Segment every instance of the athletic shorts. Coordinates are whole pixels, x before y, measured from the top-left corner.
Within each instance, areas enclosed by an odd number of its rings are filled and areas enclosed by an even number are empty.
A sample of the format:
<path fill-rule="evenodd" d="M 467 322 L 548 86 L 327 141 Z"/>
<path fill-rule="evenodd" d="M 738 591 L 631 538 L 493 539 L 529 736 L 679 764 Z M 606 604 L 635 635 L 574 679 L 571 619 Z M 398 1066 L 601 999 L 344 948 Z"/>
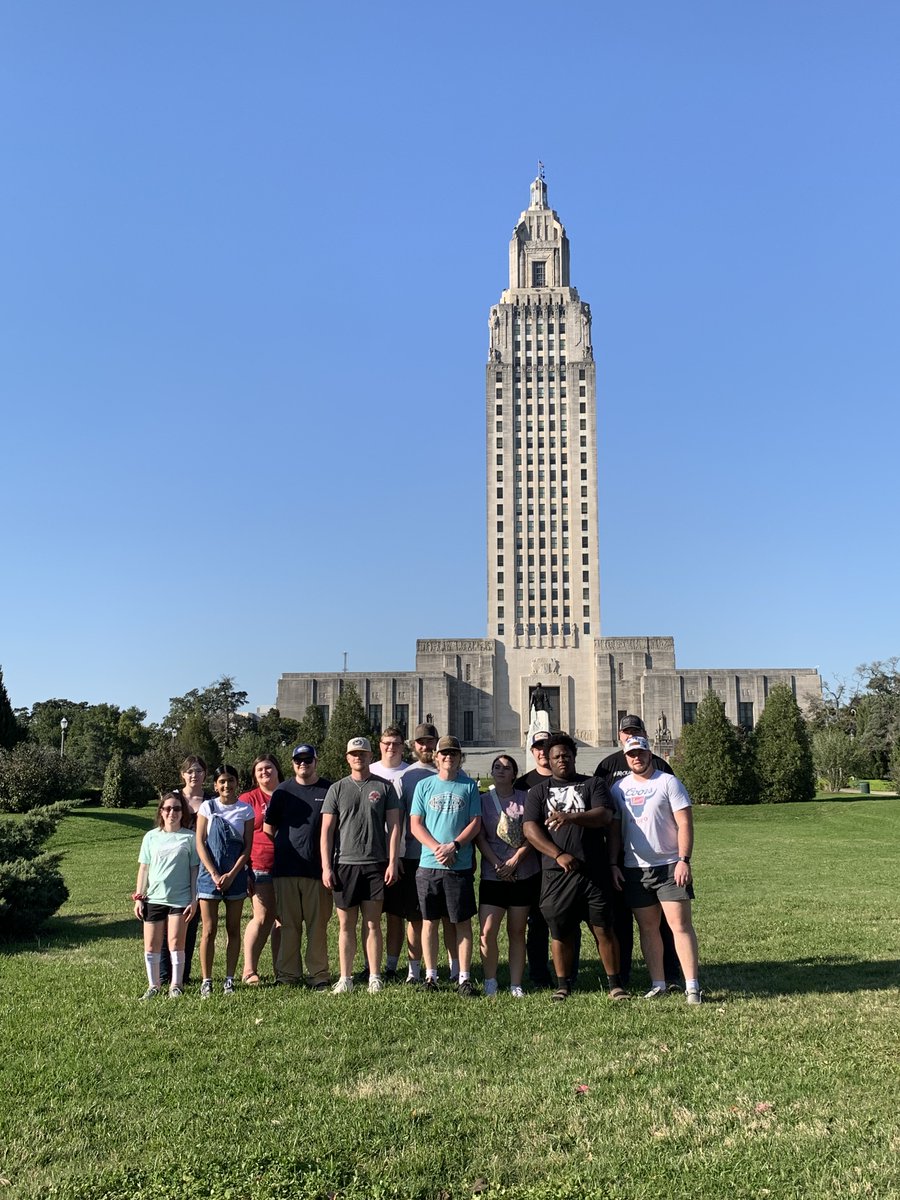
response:
<path fill-rule="evenodd" d="M 185 911 L 184 906 L 174 906 L 149 902 L 145 902 L 143 909 L 143 920 L 148 923 L 159 923 L 167 920 L 171 917 L 181 917 Z"/>
<path fill-rule="evenodd" d="M 419 859 L 402 858 L 401 863 L 401 875 L 396 883 L 385 888 L 384 901 L 384 912 L 390 915 L 402 918 L 408 921 L 420 921 L 422 917 L 416 883 L 416 872 L 419 865 Z"/>
<path fill-rule="evenodd" d="M 472 919 L 477 910 L 474 883 L 474 873 L 470 871 L 457 872 L 450 869 L 424 868 L 420 866 L 415 874 L 419 901 L 424 920 L 435 920 L 446 917 L 455 924 Z"/>
<path fill-rule="evenodd" d="M 338 883 L 334 890 L 334 904 L 344 910 L 358 906 L 364 901 L 376 901 L 383 902 L 385 893 L 384 875 L 387 868 L 387 862 L 362 864 L 339 864 L 336 870 Z"/>
<path fill-rule="evenodd" d="M 561 869 L 543 870 L 540 903 L 540 910 L 546 921 L 554 939 L 561 940 L 573 934 L 583 921 L 594 927 L 612 928 L 612 902 L 609 887 L 577 871 L 565 872 Z"/>
<path fill-rule="evenodd" d="M 632 909 L 652 906 L 662 901 L 680 901 L 691 900 L 695 897 L 691 883 L 684 887 L 675 884 L 674 879 L 675 862 L 658 867 L 628 867 L 624 869 L 625 885 L 624 889 L 626 898 Z"/>
<path fill-rule="evenodd" d="M 515 907 L 531 908 L 539 899 L 540 894 L 541 872 L 536 872 L 525 879 L 506 881 L 481 879 L 479 889 L 479 905 L 504 909 Z"/>

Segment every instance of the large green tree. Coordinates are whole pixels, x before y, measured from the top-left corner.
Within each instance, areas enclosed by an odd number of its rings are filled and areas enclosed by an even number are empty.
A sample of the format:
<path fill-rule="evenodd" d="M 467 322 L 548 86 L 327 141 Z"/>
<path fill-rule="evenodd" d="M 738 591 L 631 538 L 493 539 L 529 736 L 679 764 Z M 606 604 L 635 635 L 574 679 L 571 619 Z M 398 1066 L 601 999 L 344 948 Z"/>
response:
<path fill-rule="evenodd" d="M 26 732 L 21 728 L 11 704 L 3 679 L 2 667 L 0 667 L 0 749 L 10 749 L 20 741 Z"/>
<path fill-rule="evenodd" d="M 211 771 L 218 764 L 221 756 L 220 748 L 213 736 L 208 718 L 198 705 L 187 717 L 181 726 L 175 741 L 180 760 L 189 755 L 197 755 L 203 759 Z"/>
<path fill-rule="evenodd" d="M 10 750 L 0 750 L 0 811 L 13 812 L 24 812 L 68 799 L 75 794 L 80 783 L 80 776 L 71 760 L 61 759 L 58 751 L 37 745 L 32 742 L 21 742 Z"/>
<path fill-rule="evenodd" d="M 351 738 L 361 736 L 369 738 L 374 748 L 376 739 L 356 687 L 348 682 L 342 689 L 331 716 L 323 746 L 319 750 L 319 773 L 329 779 L 336 780 L 349 774 L 349 767 L 346 761 L 346 745 Z"/>
<path fill-rule="evenodd" d="M 709 691 L 698 707 L 695 721 L 683 728 L 673 766 L 696 804 L 744 804 L 756 802 L 756 790 L 740 733 L 728 718 L 723 702 L 714 691 Z"/>
<path fill-rule="evenodd" d="M 170 698 L 170 709 L 162 724 L 163 729 L 176 736 L 180 735 L 185 723 L 198 710 L 206 719 L 213 737 L 224 753 L 235 738 L 257 723 L 255 719 L 242 716 L 239 711 L 247 702 L 248 692 L 236 689 L 233 677 L 223 675 L 205 688 L 193 689 L 184 695 Z"/>
<path fill-rule="evenodd" d="M 807 726 L 791 689 L 786 685 L 775 685 L 768 694 L 765 707 L 753 732 L 752 745 L 754 768 L 759 788 L 759 797 L 762 802 L 777 803 L 809 800 L 815 795 L 816 787 L 815 771 Z"/>
<path fill-rule="evenodd" d="M 854 739 L 846 731 L 835 724 L 825 728 L 816 729 L 812 734 L 811 742 L 815 769 L 831 790 L 837 792 L 844 788 L 855 773 L 858 756 Z"/>

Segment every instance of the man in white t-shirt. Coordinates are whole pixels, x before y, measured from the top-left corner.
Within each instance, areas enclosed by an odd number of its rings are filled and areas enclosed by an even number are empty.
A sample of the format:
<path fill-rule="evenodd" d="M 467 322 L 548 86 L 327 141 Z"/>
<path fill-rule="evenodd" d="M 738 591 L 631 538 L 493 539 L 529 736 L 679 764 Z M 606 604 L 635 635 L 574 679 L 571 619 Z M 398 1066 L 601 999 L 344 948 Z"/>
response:
<path fill-rule="evenodd" d="M 659 929 L 661 908 L 674 936 L 675 947 L 685 980 L 687 1003 L 699 1004 L 702 998 L 699 985 L 697 940 L 691 919 L 693 826 L 690 797 L 679 779 L 655 768 L 647 738 L 635 735 L 626 741 L 623 749 L 630 773 L 615 781 L 610 789 L 619 809 L 624 850 L 624 871 L 615 863 L 616 854 L 611 854 L 614 885 L 623 889 L 638 922 L 642 950 L 651 978 L 651 987 L 645 998 L 656 999 L 666 992 L 662 941 Z"/>

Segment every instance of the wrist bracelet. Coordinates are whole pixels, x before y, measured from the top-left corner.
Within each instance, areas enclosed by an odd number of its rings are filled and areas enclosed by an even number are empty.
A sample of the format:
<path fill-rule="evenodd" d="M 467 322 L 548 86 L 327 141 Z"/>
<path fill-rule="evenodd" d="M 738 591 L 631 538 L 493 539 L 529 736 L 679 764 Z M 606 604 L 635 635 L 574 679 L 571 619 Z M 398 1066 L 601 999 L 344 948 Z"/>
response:
<path fill-rule="evenodd" d="M 131 898 L 133 902 L 142 901 L 146 901 L 146 895 L 135 892 L 136 893 L 131 894 Z"/>

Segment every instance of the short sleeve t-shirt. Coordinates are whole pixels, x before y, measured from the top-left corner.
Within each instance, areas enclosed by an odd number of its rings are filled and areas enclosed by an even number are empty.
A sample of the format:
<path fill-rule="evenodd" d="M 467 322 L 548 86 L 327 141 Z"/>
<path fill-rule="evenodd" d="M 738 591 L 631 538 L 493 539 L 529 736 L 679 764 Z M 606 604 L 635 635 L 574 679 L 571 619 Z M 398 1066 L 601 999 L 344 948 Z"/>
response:
<path fill-rule="evenodd" d="M 404 825 L 405 841 L 401 851 L 402 856 L 409 859 L 419 860 L 422 847 L 409 828 L 409 816 L 411 811 L 412 801 L 416 786 L 422 780 L 436 774 L 436 768 L 430 765 L 416 762 L 410 765 L 402 777 L 402 797 L 404 812 Z"/>
<path fill-rule="evenodd" d="M 254 812 L 254 838 L 251 856 L 251 865 L 255 872 L 272 873 L 274 861 L 274 846 L 272 840 L 262 832 L 264 821 L 270 798 L 261 788 L 256 788 L 240 796 L 240 801 L 249 804 Z"/>
<path fill-rule="evenodd" d="M 444 844 L 454 841 L 473 819 L 481 815 L 481 797 L 476 783 L 466 776 L 451 780 L 441 780 L 436 773 L 419 782 L 416 786 L 412 801 L 411 814 L 421 817 L 427 830 L 438 843 Z M 474 860 L 472 842 L 462 845 L 452 868 L 448 868 L 439 862 L 432 851 L 422 846 L 420 867 L 431 869 L 451 869 L 458 872 L 468 871 L 472 868 Z"/>
<path fill-rule="evenodd" d="M 630 774 L 632 769 L 628 766 L 624 750 L 620 749 L 603 759 L 595 768 L 594 775 L 604 778 L 610 788 L 614 782 Z M 652 753 L 651 758 L 655 769 L 667 774 L 675 774 L 666 760 Z"/>
<path fill-rule="evenodd" d="M 331 785 L 331 781 L 319 778 L 314 784 L 302 785 L 295 780 L 287 780 L 277 787 L 268 806 L 266 823 L 274 829 L 274 865 L 273 872 L 274 876 L 317 878 L 321 876 L 320 837 L 320 819 L 323 801 Z"/>
<path fill-rule="evenodd" d="M 488 792 L 482 795 L 482 831 L 485 836 L 493 856 L 490 860 L 485 854 L 481 861 L 481 879 L 486 880 L 497 880 L 497 874 L 493 866 L 493 861 L 506 862 L 518 850 L 497 836 L 497 830 L 500 814 L 497 807 L 509 818 L 523 820 L 527 793 L 514 790 L 511 796 L 504 798 L 499 797 L 493 787 Z M 540 862 L 537 855 L 533 850 L 529 850 L 516 867 L 516 879 L 530 878 L 540 870 Z"/>
<path fill-rule="evenodd" d="M 393 783 L 370 775 L 366 781 L 355 781 L 349 776 L 331 785 L 325 797 L 322 813 L 337 815 L 340 838 L 338 860 L 341 865 L 359 865 L 385 862 L 389 859 L 385 824 L 387 811 L 400 809 L 400 801 Z"/>
<path fill-rule="evenodd" d="M 622 822 L 622 833 L 625 867 L 650 867 L 665 866 L 678 860 L 678 829 L 673 813 L 691 807 L 691 800 L 682 782 L 673 775 L 655 771 L 648 779 L 638 778 L 631 774 L 613 784 L 612 792 L 618 806 Z"/>
<path fill-rule="evenodd" d="M 570 854 L 582 863 L 584 872 L 592 878 L 603 878 L 608 872 L 609 866 L 604 829 L 568 823 L 551 831 L 546 826 L 547 815 L 552 811 L 583 812 L 603 806 L 616 816 L 616 807 L 604 781 L 598 778 L 576 775 L 571 781 L 550 777 L 529 791 L 525 807 L 524 819 L 538 824 L 560 853 Z M 553 857 L 541 855 L 542 866 L 545 871 L 561 870 Z"/>
<path fill-rule="evenodd" d="M 147 898 L 149 902 L 177 907 L 185 907 L 192 902 L 191 869 L 200 865 L 194 832 L 184 830 L 169 832 L 159 829 L 152 829 L 144 835 L 139 854 L 139 862 L 148 867 L 148 879 Z"/>
<path fill-rule="evenodd" d="M 246 821 L 255 821 L 255 813 L 251 805 L 239 799 L 231 804 L 226 805 L 216 798 L 205 800 L 198 811 L 198 815 L 204 816 L 208 821 L 217 817 L 225 820 L 239 837 L 243 838 Z"/>

